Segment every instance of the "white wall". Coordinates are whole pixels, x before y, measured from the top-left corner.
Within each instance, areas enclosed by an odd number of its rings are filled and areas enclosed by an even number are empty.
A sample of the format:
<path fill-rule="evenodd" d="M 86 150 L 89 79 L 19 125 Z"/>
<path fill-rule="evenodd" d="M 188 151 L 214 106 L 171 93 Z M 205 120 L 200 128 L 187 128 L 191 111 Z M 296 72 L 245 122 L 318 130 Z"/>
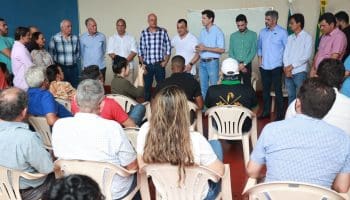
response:
<path fill-rule="evenodd" d="M 127 23 L 127 31 L 139 40 L 140 31 L 147 27 L 147 15 L 152 12 L 158 14 L 158 25 L 164 27 L 168 30 L 170 38 L 176 34 L 176 21 L 180 18 L 186 18 L 188 9 L 221 9 L 238 8 L 261 7 L 272 7 L 279 12 L 280 17 L 279 24 L 285 27 L 287 23 L 288 9 L 288 0 L 204 0 L 118 0 L 78 0 L 80 27 L 81 32 L 86 32 L 84 20 L 89 17 L 93 17 L 97 22 L 99 31 L 104 33 L 108 37 L 115 33 L 115 23 L 118 18 L 124 18 Z M 319 0 L 294 0 L 293 6 L 295 12 L 303 13 L 305 17 L 305 30 L 314 37 L 319 13 Z M 329 0 L 328 5 L 326 10 L 332 12 L 344 10 L 350 14 L 350 0 Z M 108 61 L 106 83 L 109 84 L 113 76 L 110 66 L 111 61 L 107 57 Z M 236 19 L 231 19 L 234 24 Z M 167 75 L 170 73 L 168 66 Z M 227 55 L 222 56 L 226 57 Z"/>

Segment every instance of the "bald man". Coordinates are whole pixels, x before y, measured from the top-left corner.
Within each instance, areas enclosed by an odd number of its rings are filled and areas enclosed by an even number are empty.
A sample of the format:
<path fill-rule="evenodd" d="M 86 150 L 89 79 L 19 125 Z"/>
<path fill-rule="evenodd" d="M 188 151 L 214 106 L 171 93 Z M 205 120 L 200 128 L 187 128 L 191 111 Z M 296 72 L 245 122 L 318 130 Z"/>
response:
<path fill-rule="evenodd" d="M 55 63 L 59 64 L 64 74 L 65 81 L 70 82 L 72 86 L 76 88 L 78 84 L 79 73 L 78 66 L 78 62 L 80 55 L 79 44 L 79 40 L 78 36 L 72 34 L 72 25 L 70 20 L 64 19 L 60 24 L 61 31 L 53 36 L 50 41 L 49 47 L 49 51 Z"/>
<path fill-rule="evenodd" d="M 144 76 L 145 86 L 145 95 L 144 97 L 146 101 L 150 100 L 151 94 L 151 88 L 153 81 L 154 75 L 157 83 L 165 79 L 165 68 L 168 62 L 171 53 L 171 49 L 170 40 L 168 35 L 166 29 L 157 26 L 157 17 L 154 13 L 148 14 L 148 22 L 149 26 L 144 30 L 141 33 L 140 43 L 139 48 L 139 61 L 146 65 L 147 72 Z"/>

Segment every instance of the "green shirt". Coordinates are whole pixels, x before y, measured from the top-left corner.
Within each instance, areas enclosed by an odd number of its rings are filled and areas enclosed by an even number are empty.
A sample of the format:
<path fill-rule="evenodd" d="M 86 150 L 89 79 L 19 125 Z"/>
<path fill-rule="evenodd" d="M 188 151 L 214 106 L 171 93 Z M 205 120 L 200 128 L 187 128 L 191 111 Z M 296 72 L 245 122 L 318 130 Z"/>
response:
<path fill-rule="evenodd" d="M 6 64 L 7 68 L 8 69 L 10 73 L 12 73 L 11 58 L 6 56 L 2 51 L 5 49 L 9 49 L 11 50 L 14 43 L 14 39 L 9 37 L 0 36 L 0 62 L 2 62 Z"/>
<path fill-rule="evenodd" d="M 253 31 L 246 29 L 246 31 L 242 33 L 239 31 L 232 33 L 230 37 L 229 52 L 229 57 L 236 59 L 238 62 L 242 62 L 245 64 L 251 63 L 251 62 L 255 56 L 257 48 L 257 34 Z"/>
<path fill-rule="evenodd" d="M 141 97 L 144 95 L 144 87 L 136 87 L 132 84 L 126 79 L 120 76 L 116 75 L 115 76 L 111 83 L 111 88 L 112 94 L 120 94 L 131 98 L 134 99 Z"/>

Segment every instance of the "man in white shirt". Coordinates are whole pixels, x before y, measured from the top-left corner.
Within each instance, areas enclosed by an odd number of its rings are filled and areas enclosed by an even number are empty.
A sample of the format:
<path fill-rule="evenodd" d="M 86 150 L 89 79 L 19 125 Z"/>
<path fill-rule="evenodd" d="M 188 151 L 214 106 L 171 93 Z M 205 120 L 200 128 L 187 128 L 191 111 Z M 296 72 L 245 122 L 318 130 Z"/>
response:
<path fill-rule="evenodd" d="M 78 87 L 76 97 L 77 104 L 79 105 L 80 111 L 73 117 L 57 120 L 53 128 L 52 141 L 54 155 L 60 159 L 74 159 L 95 161 L 108 162 L 125 168 L 128 170 L 137 170 L 136 154 L 128 139 L 124 133 L 122 127 L 115 121 L 103 119 L 98 115 L 100 111 L 100 105 L 103 101 L 104 97 L 104 90 L 101 82 L 97 80 L 88 79 L 81 82 Z M 113 178 L 112 189 L 111 187 L 113 199 L 121 199 L 131 191 L 136 186 L 136 177 L 121 177 L 117 175 Z"/>
<path fill-rule="evenodd" d="M 288 105 L 296 98 L 296 94 L 303 82 L 307 77 L 307 70 L 308 62 L 311 56 L 312 50 L 312 37 L 308 33 L 303 30 L 304 26 L 304 16 L 298 13 L 289 17 L 289 26 L 294 33 L 288 37 L 288 40 L 285 49 L 283 57 L 284 68 L 285 78 L 285 84 L 288 91 Z"/>
<path fill-rule="evenodd" d="M 125 57 L 129 63 L 130 69 L 129 75 L 128 75 L 127 79 L 133 84 L 135 80 L 137 75 L 137 66 L 134 61 L 134 58 L 137 54 L 137 46 L 135 38 L 131 35 L 129 35 L 126 31 L 126 23 L 124 19 L 120 18 L 121 19 L 118 19 L 116 23 L 116 27 L 117 33 L 116 33 L 108 39 L 107 52 L 108 54 L 113 60 L 116 55 L 122 56 L 120 57 Z"/>
<path fill-rule="evenodd" d="M 175 55 L 180 55 L 184 57 L 185 59 L 185 66 L 186 64 L 184 71 L 191 73 L 194 77 L 196 74 L 196 67 L 195 63 L 199 60 L 199 55 L 197 51 L 196 53 L 195 46 L 198 45 L 198 41 L 196 37 L 188 31 L 187 25 L 187 21 L 184 19 L 179 19 L 177 22 L 177 29 L 178 35 L 174 36 L 171 41 L 171 45 L 176 49 Z"/>

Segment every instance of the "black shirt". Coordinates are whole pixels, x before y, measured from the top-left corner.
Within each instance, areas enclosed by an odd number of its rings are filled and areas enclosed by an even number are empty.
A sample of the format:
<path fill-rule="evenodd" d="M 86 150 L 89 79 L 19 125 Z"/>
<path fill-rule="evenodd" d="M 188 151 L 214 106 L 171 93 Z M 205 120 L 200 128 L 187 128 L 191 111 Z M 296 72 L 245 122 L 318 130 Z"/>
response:
<path fill-rule="evenodd" d="M 210 86 L 208 89 L 205 100 L 205 105 L 209 108 L 214 106 L 227 105 L 236 105 L 245 107 L 251 110 L 252 109 L 257 106 L 257 98 L 254 90 L 251 86 L 242 84 L 238 80 L 228 81 L 223 80 L 223 84 Z M 243 125 L 243 132 L 249 131 L 251 127 L 251 119 L 246 119 Z"/>

